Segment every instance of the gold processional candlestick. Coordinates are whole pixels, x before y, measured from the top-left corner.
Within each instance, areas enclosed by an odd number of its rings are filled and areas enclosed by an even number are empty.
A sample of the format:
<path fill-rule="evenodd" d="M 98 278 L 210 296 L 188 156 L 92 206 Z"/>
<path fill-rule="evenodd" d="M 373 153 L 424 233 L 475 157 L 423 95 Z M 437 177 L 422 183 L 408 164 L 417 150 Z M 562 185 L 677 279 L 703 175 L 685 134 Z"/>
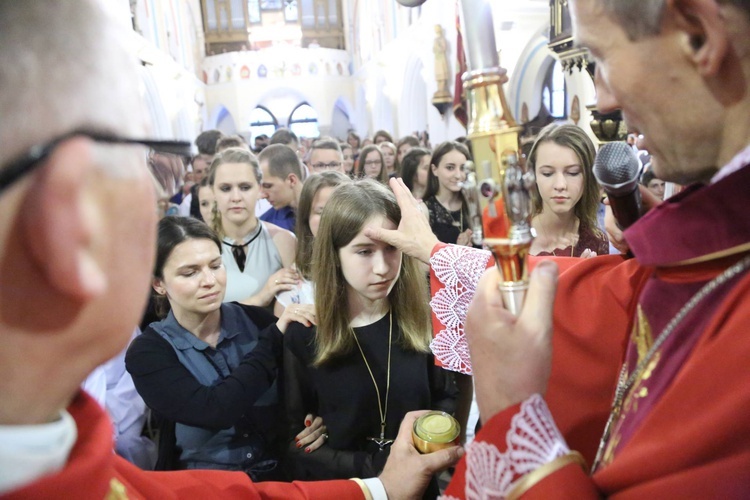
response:
<path fill-rule="evenodd" d="M 493 254 L 502 277 L 500 288 L 506 309 L 519 315 L 528 287 L 528 257 L 533 237 L 531 230 L 531 190 L 535 184 L 534 176 L 519 159 L 519 127 L 509 112 L 502 85 L 508 81 L 507 71 L 500 67 L 496 48 L 491 8 L 486 0 L 462 0 L 463 24 L 473 28 L 467 32 L 468 63 L 470 70 L 461 77 L 467 97 L 468 113 L 467 135 L 471 142 L 474 163 L 467 164 L 467 179 L 462 189 L 469 204 L 470 219 L 475 243 L 483 243 Z M 485 179 L 478 182 L 476 165 L 481 165 Z"/>

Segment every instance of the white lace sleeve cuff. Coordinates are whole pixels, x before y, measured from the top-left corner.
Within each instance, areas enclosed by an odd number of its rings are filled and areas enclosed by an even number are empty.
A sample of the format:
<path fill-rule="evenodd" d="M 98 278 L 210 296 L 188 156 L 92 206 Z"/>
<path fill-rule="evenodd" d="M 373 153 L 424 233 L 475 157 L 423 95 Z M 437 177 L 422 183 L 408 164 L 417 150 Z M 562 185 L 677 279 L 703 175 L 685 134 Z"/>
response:
<path fill-rule="evenodd" d="M 468 346 L 464 333 L 464 326 L 469 305 L 475 294 L 477 283 L 486 269 L 491 256 L 490 252 L 469 247 L 454 245 L 447 245 L 433 254 L 430 260 L 431 272 L 440 285 L 437 289 L 433 289 L 433 295 L 430 305 L 435 316 L 440 325 L 439 330 L 430 346 L 435 357 L 448 369 L 466 374 L 472 374 Z"/>
<path fill-rule="evenodd" d="M 502 444 L 502 437 L 484 434 L 480 434 L 475 441 L 468 446 L 466 454 L 465 499 L 505 498 L 524 476 L 570 452 L 568 447 L 556 426 L 544 400 L 538 395 L 533 395 L 521 404 L 519 412 L 513 416 L 510 427 L 505 437 L 506 450 L 502 453 L 494 443 L 480 439 L 497 437 L 497 443 Z"/>

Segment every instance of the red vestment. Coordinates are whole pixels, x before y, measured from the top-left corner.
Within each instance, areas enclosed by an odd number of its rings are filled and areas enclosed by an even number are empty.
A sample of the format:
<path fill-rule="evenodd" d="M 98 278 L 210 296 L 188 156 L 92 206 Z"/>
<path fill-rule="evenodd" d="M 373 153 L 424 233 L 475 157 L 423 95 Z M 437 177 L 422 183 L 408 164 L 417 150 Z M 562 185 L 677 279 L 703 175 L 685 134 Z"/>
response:
<path fill-rule="evenodd" d="M 354 481 L 345 480 L 333 481 L 281 483 L 277 482 L 253 483 L 245 473 L 237 472 L 199 470 L 164 472 L 143 471 L 115 454 L 113 450 L 111 425 L 107 416 L 97 403 L 86 394 L 80 393 L 68 409 L 76 422 L 78 438 L 65 467 L 57 473 L 43 477 L 31 484 L 6 494 L 3 499 L 69 498 L 114 499 L 175 499 L 179 498 L 202 499 L 293 499 L 364 498 L 362 491 Z"/>
<path fill-rule="evenodd" d="M 625 234 L 637 258 L 625 261 L 617 257 L 596 257 L 570 266 L 563 261 L 554 313 L 553 359 L 552 374 L 545 399 L 562 436 L 571 448 L 581 450 L 591 464 L 593 448 L 600 437 L 623 359 L 630 374 L 641 359 L 646 359 L 648 367 L 632 386 L 606 448 L 605 460 L 590 477 L 575 463 L 544 476 L 523 494 L 525 498 L 591 498 L 601 496 L 624 498 L 741 498 L 750 494 L 750 422 L 746 417 L 750 408 L 750 371 L 746 368 L 750 355 L 750 276 L 744 269 L 698 302 L 650 357 L 646 354 L 664 328 L 700 289 L 732 265 L 746 258 L 750 249 L 750 220 L 747 216 L 750 168 L 746 167 L 713 184 L 689 189 L 654 209 Z M 534 400 L 508 409 L 488 420 L 457 469 L 446 495 L 460 497 L 505 492 L 527 469 L 515 469 L 511 463 L 523 422 L 545 421 Z M 444 267 L 453 267 L 455 278 L 473 267 L 455 256 L 437 255 L 445 249 L 439 247 L 435 255 Z M 461 352 L 460 340 L 448 330 L 456 326 L 440 311 L 441 349 L 447 349 L 444 339 L 452 338 L 455 353 Z M 553 449 L 554 431 L 549 441 L 530 447 L 548 458 L 539 461 L 537 467 L 566 452 Z M 460 297 L 456 304 L 468 304 L 473 289 L 459 277 L 452 297 Z M 447 281 L 433 276 L 433 292 L 437 296 Z M 527 437 L 545 434 L 528 431 Z"/>

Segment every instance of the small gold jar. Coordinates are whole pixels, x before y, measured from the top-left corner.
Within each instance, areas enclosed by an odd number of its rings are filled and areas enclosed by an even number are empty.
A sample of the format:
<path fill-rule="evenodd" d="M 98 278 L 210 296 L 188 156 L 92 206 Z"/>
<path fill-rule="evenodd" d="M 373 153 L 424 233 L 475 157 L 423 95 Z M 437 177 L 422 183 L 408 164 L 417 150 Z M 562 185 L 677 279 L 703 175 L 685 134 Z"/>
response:
<path fill-rule="evenodd" d="M 430 411 L 417 419 L 414 423 L 412 431 L 412 437 L 414 445 L 420 453 L 431 453 L 443 449 L 458 445 L 459 444 L 460 426 L 456 419 L 444 412 L 440 411 Z"/>

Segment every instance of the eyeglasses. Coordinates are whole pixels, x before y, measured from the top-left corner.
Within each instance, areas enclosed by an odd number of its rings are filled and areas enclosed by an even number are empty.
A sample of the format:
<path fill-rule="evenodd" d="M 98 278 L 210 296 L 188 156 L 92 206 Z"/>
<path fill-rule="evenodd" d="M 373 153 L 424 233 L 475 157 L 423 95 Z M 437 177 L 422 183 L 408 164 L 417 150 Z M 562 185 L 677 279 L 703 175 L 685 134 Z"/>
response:
<path fill-rule="evenodd" d="M 325 163 L 320 162 L 311 165 L 312 169 L 316 171 L 329 170 L 337 169 L 341 167 L 342 163 L 334 161 L 335 162 Z"/>
<path fill-rule="evenodd" d="M 33 146 L 29 151 L 13 160 L 0 170 L 0 193 L 24 176 L 30 173 L 47 159 L 58 145 L 74 137 L 86 137 L 98 143 L 135 145 L 142 145 L 150 148 L 153 152 L 174 154 L 186 156 L 190 156 L 192 143 L 184 141 L 158 140 L 123 138 L 107 133 L 88 130 L 75 130 L 52 139 L 46 143 Z"/>
<path fill-rule="evenodd" d="M 382 163 L 382 161 L 378 159 L 374 159 L 376 160 L 368 160 L 364 162 L 366 166 L 367 165 L 381 165 Z"/>

